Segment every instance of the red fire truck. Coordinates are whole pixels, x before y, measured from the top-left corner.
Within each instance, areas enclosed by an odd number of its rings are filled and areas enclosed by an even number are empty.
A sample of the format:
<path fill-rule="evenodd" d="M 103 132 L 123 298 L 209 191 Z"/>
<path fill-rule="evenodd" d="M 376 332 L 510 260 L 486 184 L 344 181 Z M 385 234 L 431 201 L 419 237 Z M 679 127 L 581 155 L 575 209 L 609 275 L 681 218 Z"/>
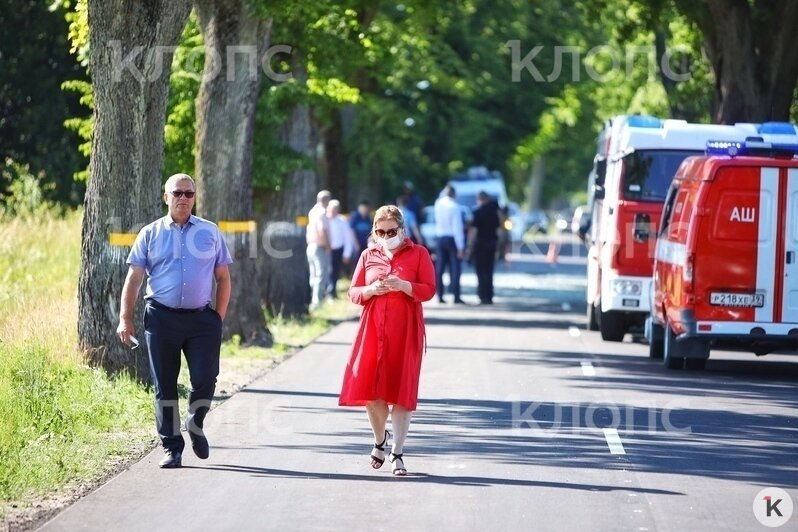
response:
<path fill-rule="evenodd" d="M 798 348 L 798 158 L 798 130 L 792 124 L 762 124 L 773 142 L 764 142 L 762 136 L 743 142 L 712 142 L 707 147 L 708 156 L 690 157 L 680 168 L 668 192 L 657 243 L 650 317 L 645 325 L 652 358 L 663 358 L 667 368 L 704 369 L 712 345 L 744 348 L 761 355 L 782 348 Z"/>
<path fill-rule="evenodd" d="M 599 138 L 598 152 L 589 190 L 592 216 L 591 230 L 588 236 L 587 311 L 588 329 L 600 330 L 603 340 L 620 342 L 628 331 L 636 329 L 642 334 L 644 321 L 649 316 L 649 299 L 656 232 L 667 190 L 679 165 L 689 156 L 703 154 L 708 140 L 742 141 L 748 136 L 757 135 L 757 124 L 720 125 L 694 124 L 679 120 L 665 120 L 649 116 L 625 115 L 609 120 Z"/>

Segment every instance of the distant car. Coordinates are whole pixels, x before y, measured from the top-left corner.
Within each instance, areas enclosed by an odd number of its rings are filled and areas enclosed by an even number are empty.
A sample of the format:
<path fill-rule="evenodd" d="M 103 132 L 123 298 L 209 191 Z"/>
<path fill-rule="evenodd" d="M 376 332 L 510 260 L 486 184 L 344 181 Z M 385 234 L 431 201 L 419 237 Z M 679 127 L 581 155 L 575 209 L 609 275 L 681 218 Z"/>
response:
<path fill-rule="evenodd" d="M 422 211 L 422 222 L 419 227 L 421 233 L 426 247 L 433 253 L 437 248 L 437 240 L 434 206 L 425 206 Z M 465 206 L 460 205 L 463 221 L 464 232 L 466 235 L 470 223 L 473 218 L 473 211 Z"/>
<path fill-rule="evenodd" d="M 514 202 L 508 202 L 507 207 L 508 213 L 508 217 L 505 223 L 505 229 L 509 231 L 511 239 L 516 242 L 521 241 L 528 228 L 527 221 L 518 204 Z"/>
<path fill-rule="evenodd" d="M 425 206 L 422 211 L 422 220 L 419 227 L 421 233 L 426 247 L 430 250 L 434 251 L 437 247 L 437 239 L 435 227 L 435 219 L 434 206 Z"/>
<path fill-rule="evenodd" d="M 545 212 L 538 210 L 533 210 L 526 213 L 525 218 L 527 230 L 542 234 L 548 233 L 549 227 L 549 219 Z"/>
<path fill-rule="evenodd" d="M 571 231 L 571 221 L 573 217 L 573 212 L 569 209 L 558 211 L 554 213 L 555 219 L 555 226 L 558 232 L 566 233 Z"/>
<path fill-rule="evenodd" d="M 591 213 L 588 206 L 583 205 L 576 208 L 571 221 L 571 232 L 584 240 L 585 234 L 589 228 L 589 221 L 591 217 Z"/>

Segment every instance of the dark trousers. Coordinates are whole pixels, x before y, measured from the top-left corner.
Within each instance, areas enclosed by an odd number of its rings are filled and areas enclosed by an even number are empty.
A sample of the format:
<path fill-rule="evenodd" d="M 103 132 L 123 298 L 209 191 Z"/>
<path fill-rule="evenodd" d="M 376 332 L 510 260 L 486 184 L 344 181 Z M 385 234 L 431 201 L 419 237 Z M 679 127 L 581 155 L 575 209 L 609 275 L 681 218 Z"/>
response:
<path fill-rule="evenodd" d="M 456 300 L 460 300 L 460 286 L 461 264 L 460 260 L 457 256 L 457 249 L 454 238 L 450 236 L 444 236 L 438 238 L 437 249 L 436 271 L 437 277 L 437 294 L 439 299 L 443 297 L 444 292 L 443 277 L 444 270 L 448 267 L 451 281 L 450 284 L 450 290 Z"/>
<path fill-rule="evenodd" d="M 333 298 L 337 298 L 337 281 L 340 277 L 343 261 L 344 248 L 331 249 L 331 268 L 329 288 L 329 293 Z"/>
<path fill-rule="evenodd" d="M 218 374 L 222 327 L 221 317 L 211 308 L 191 313 L 177 312 L 147 304 L 145 310 L 144 322 L 145 328 L 145 337 L 149 353 L 150 368 L 155 390 L 156 427 L 164 449 L 182 452 L 186 443 L 180 431 L 180 417 L 177 382 L 181 364 L 181 351 L 185 354 L 190 376 L 191 387 L 186 425 L 189 430 L 203 427 L 205 417 L 210 407 Z"/>
<path fill-rule="evenodd" d="M 493 288 L 493 280 L 494 268 L 497 246 L 497 240 L 476 239 L 474 253 L 474 265 L 478 283 L 478 295 L 481 302 L 486 303 L 492 302 L 494 289 Z"/>

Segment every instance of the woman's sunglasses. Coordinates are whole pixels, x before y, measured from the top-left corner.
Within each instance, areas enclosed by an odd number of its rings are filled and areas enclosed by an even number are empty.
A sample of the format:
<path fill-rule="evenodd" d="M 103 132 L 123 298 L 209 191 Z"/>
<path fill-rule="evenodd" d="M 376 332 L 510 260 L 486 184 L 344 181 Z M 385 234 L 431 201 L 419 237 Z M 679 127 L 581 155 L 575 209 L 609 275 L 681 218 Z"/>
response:
<path fill-rule="evenodd" d="M 388 230 L 375 229 L 374 232 L 377 237 L 384 238 L 384 237 L 391 238 L 395 237 L 400 229 L 400 228 L 396 227 Z"/>
<path fill-rule="evenodd" d="M 181 190 L 175 190 L 170 192 L 171 195 L 177 198 L 180 198 L 184 196 L 189 199 L 193 198 L 195 194 L 195 192 L 193 191 Z"/>

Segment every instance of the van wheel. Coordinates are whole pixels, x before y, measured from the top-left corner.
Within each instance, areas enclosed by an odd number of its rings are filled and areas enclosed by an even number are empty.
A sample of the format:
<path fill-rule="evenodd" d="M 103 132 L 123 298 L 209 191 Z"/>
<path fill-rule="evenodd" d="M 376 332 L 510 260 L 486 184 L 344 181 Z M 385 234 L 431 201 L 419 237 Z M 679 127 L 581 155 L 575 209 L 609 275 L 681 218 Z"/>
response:
<path fill-rule="evenodd" d="M 700 371 L 705 370 L 707 361 L 709 359 L 703 358 L 687 358 L 685 364 L 686 362 L 686 369 L 691 370 L 696 370 Z"/>
<path fill-rule="evenodd" d="M 620 313 L 616 311 L 610 311 L 606 312 L 598 310 L 598 324 L 602 339 L 605 341 L 619 342 L 623 341 L 624 336 L 626 332 L 626 326 L 624 316 Z"/>
<path fill-rule="evenodd" d="M 592 331 L 599 331 L 599 326 L 597 321 L 596 312 L 596 308 L 594 304 L 588 302 L 587 307 L 586 319 L 587 323 L 587 330 Z"/>
<path fill-rule="evenodd" d="M 662 359 L 664 355 L 664 328 L 660 325 L 652 322 L 649 343 L 649 357 L 652 359 Z"/>
<path fill-rule="evenodd" d="M 685 357 L 678 356 L 678 349 L 676 345 L 676 337 L 670 326 L 667 323 L 664 327 L 663 356 L 663 364 L 669 369 L 682 369 L 685 364 Z"/>

